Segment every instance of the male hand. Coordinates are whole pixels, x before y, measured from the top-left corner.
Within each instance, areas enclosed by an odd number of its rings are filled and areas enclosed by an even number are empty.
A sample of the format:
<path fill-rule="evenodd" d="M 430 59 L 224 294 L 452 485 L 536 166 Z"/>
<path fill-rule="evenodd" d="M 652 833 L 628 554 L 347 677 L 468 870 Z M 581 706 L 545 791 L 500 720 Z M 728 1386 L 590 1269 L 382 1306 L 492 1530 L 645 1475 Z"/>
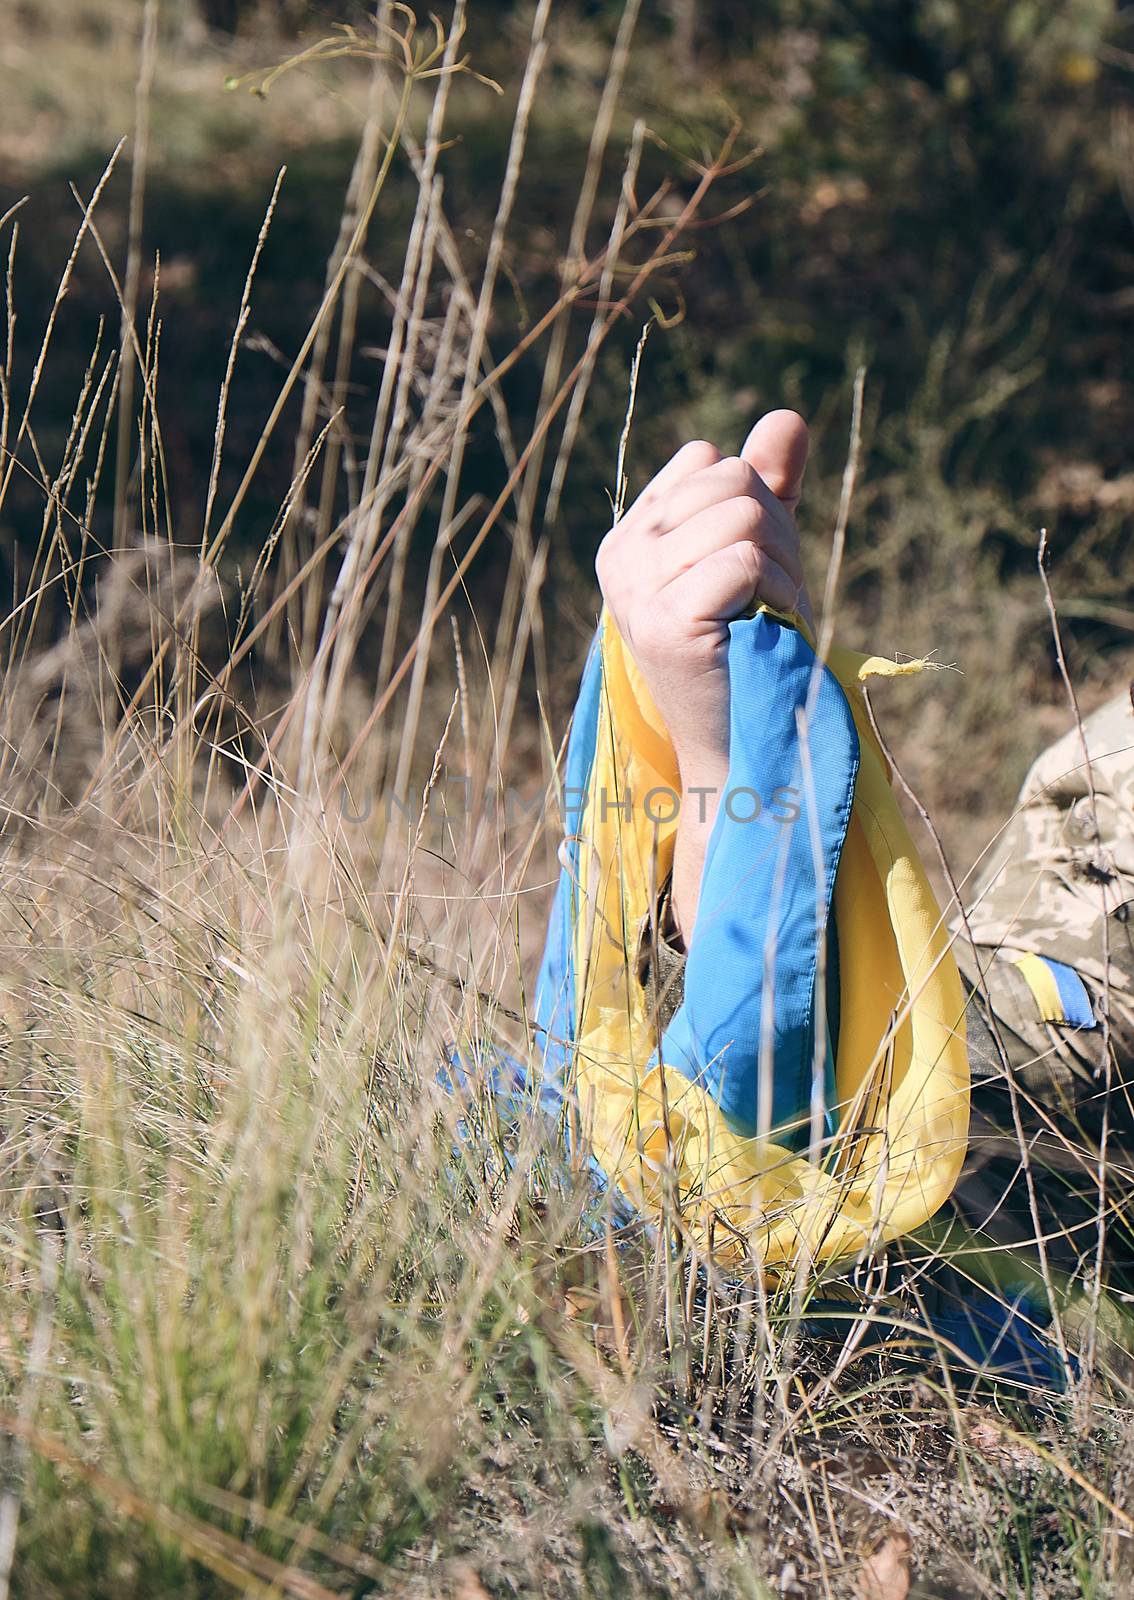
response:
<path fill-rule="evenodd" d="M 601 544 L 595 565 L 605 602 L 650 691 L 674 744 L 684 792 L 710 790 L 705 807 L 682 806 L 675 848 L 672 901 L 679 931 L 687 943 L 694 924 L 705 850 L 727 774 L 729 749 L 728 624 L 759 600 L 783 612 L 797 611 L 812 624 L 795 523 L 808 449 L 807 426 L 795 412 L 782 410 L 769 413 L 753 427 L 739 456 L 726 458 L 712 445 L 698 440 L 683 447 L 650 483 Z"/>

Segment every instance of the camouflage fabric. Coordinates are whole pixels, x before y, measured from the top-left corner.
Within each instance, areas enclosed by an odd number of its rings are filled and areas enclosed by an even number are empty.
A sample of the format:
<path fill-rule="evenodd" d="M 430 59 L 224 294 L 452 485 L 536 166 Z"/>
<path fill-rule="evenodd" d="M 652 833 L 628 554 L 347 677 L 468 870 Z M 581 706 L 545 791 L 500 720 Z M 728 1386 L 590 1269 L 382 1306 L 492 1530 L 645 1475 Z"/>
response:
<path fill-rule="evenodd" d="M 1134 1284 L 1134 1244 L 1124 1202 L 1134 1182 L 1134 928 L 1134 709 L 1126 692 L 1114 697 L 1044 752 L 1026 775 L 1015 809 L 971 884 L 962 887 L 967 914 L 954 919 L 954 952 L 971 998 L 967 1020 L 973 1087 L 969 1158 L 951 1204 L 958 1219 L 1004 1246 L 1034 1244 L 1038 1221 L 1049 1259 L 1059 1270 L 1076 1276 L 1090 1261 L 1097 1239 L 1099 1145 L 1105 1128 L 1107 1139 L 1108 1262 L 1125 1287 Z M 1074 968 L 1086 988 L 1096 1020 L 1094 1028 L 1074 1028 L 1042 1020 L 1039 1004 L 1016 962 L 1031 952 Z M 1021 1134 L 1032 1179 L 1030 1196 L 1021 1151 Z"/>
<path fill-rule="evenodd" d="M 1101 989 L 1108 979 L 1105 944 L 1109 937 L 1109 984 L 1112 1000 L 1127 1019 L 1134 1014 L 1134 941 L 1129 918 L 1134 909 L 1134 715 L 1130 695 L 1124 691 L 1083 721 L 1082 734 L 1074 727 L 1036 760 L 1026 777 L 1014 813 L 1001 832 L 967 899 L 971 935 L 977 946 L 1008 951 L 1034 951 L 1067 963 Z"/>

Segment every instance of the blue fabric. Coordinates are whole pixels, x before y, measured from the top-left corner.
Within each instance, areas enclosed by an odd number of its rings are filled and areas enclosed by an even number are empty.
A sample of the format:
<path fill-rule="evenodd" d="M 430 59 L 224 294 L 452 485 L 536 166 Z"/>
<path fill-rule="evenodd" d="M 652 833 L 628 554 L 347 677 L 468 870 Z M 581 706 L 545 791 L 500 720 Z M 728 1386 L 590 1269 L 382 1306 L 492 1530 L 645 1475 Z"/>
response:
<path fill-rule="evenodd" d="M 826 998 L 816 985 L 820 949 L 828 924 L 837 869 L 850 817 L 859 762 L 859 742 L 848 702 L 833 673 L 823 668 L 808 733 L 811 794 L 801 755 L 798 716 L 809 698 L 816 657 L 799 631 L 762 612 L 730 624 L 730 761 L 725 802 L 721 804 L 705 857 L 696 928 L 686 966 L 684 1000 L 663 1037 L 660 1056 L 710 1093 L 735 1129 L 746 1136 L 758 1133 L 762 1029 L 767 1029 L 771 1053 L 771 1126 L 781 1141 L 799 1149 L 807 1145 L 814 1058 Z M 827 1106 L 834 1102 L 834 1049 L 824 1051 Z M 828 1045 L 838 1018 L 829 1018 Z M 764 982 L 770 957 L 771 984 Z"/>
<path fill-rule="evenodd" d="M 562 1103 L 574 1040 L 575 1002 L 573 943 L 578 911 L 577 886 L 578 841 L 594 759 L 602 684 L 600 637 L 597 632 L 589 649 L 576 704 L 564 772 L 563 807 L 566 836 L 561 857 L 567 862 L 561 871 L 550 917 L 542 961 L 537 977 L 533 1008 L 541 1079 L 538 1089 L 541 1105 L 556 1097 Z"/>
<path fill-rule="evenodd" d="M 566 1154 L 569 1146 L 562 1118 L 565 1082 L 545 1072 L 537 1084 L 517 1059 L 488 1042 L 480 1044 L 471 1058 L 453 1046 L 436 1078 L 443 1088 L 464 1098 L 466 1104 L 487 1090 L 504 1135 L 503 1154 L 506 1170 L 511 1172 L 516 1148 L 525 1132 L 534 1136 L 538 1148 L 553 1159 L 544 1177 L 560 1192 L 573 1191 L 582 1176 L 589 1197 L 579 1222 L 583 1237 L 597 1238 L 604 1232 L 608 1218 L 616 1233 L 643 1227 L 641 1214 L 610 1182 L 596 1158 L 589 1154 L 579 1172 L 573 1169 Z M 457 1123 L 458 1144 L 453 1153 L 470 1140 L 469 1120 L 462 1116 Z"/>
<path fill-rule="evenodd" d="M 931 1331 L 954 1345 L 981 1376 L 1012 1381 L 1056 1392 L 1065 1390 L 1067 1376 L 1057 1351 L 1043 1331 L 1051 1322 L 1050 1310 L 1021 1288 L 1005 1300 L 979 1285 L 969 1284 L 953 1304 L 938 1306 L 928 1320 Z M 1077 1373 L 1077 1365 L 1072 1358 L 1073 1373 Z"/>
<path fill-rule="evenodd" d="M 1063 1012 L 1063 1024 L 1079 1029 L 1093 1029 L 1098 1025 L 1088 993 L 1078 973 L 1071 967 L 1048 957 L 1039 957 L 1052 972 L 1058 988 Z"/>

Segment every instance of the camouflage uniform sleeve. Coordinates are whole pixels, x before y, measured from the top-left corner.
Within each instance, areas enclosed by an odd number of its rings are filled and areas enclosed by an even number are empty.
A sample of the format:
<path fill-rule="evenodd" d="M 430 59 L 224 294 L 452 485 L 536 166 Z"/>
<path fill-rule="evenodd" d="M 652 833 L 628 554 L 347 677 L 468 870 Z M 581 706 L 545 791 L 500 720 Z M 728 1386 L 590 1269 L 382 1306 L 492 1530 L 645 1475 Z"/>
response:
<path fill-rule="evenodd" d="M 1042 1229 L 1049 1263 L 1072 1278 L 1094 1249 L 1098 1203 L 1097 1160 L 1104 1110 L 1108 1111 L 1111 1195 L 1134 1180 L 1134 1122 L 1130 1076 L 1134 1047 L 1134 717 L 1128 693 L 1108 702 L 1046 750 L 1030 768 L 1013 811 L 966 894 L 967 915 L 954 920 L 954 953 L 969 995 L 967 1022 L 973 1081 L 969 1155 L 951 1204 L 953 1213 L 971 1230 L 1007 1249 L 1005 1271 Z M 1089 1003 L 1086 1026 L 1051 1020 L 1026 975 L 1036 956 L 1073 970 Z M 1112 1223 L 1108 1257 L 1134 1282 L 1134 1244 Z M 1031 1195 L 1024 1178 L 1025 1163 L 1032 1171 Z"/>
<path fill-rule="evenodd" d="M 1010 1044 L 1013 1067 L 1032 1088 L 1053 1087 L 1062 1100 L 1086 1079 L 1093 1082 L 1102 1063 L 1102 1028 L 1071 1028 L 1045 1020 L 1018 963 L 1033 954 L 1070 967 L 1081 978 L 1097 1020 L 1109 1001 L 1110 1031 L 1119 1054 L 1130 1058 L 1134 1037 L 1134 715 L 1128 693 L 1109 701 L 1083 722 L 1090 770 L 1077 727 L 1039 756 L 1025 779 L 1015 810 L 995 841 L 968 895 L 967 918 L 954 921 L 954 953 L 969 988 L 984 993 Z M 988 1075 L 980 1055 L 973 1062 L 978 1075 Z M 975 1033 L 984 1049 L 979 1017 Z"/>

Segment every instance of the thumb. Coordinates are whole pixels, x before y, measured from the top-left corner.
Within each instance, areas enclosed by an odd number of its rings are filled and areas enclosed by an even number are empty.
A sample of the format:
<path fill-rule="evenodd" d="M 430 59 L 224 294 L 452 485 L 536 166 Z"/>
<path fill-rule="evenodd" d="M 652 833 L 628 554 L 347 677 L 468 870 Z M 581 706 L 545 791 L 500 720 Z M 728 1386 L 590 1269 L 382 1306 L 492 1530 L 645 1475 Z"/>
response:
<path fill-rule="evenodd" d="M 781 409 L 769 412 L 759 420 L 750 432 L 741 450 L 741 457 L 752 467 L 789 512 L 794 513 L 800 499 L 809 446 L 809 435 L 806 423 L 797 412 Z"/>

